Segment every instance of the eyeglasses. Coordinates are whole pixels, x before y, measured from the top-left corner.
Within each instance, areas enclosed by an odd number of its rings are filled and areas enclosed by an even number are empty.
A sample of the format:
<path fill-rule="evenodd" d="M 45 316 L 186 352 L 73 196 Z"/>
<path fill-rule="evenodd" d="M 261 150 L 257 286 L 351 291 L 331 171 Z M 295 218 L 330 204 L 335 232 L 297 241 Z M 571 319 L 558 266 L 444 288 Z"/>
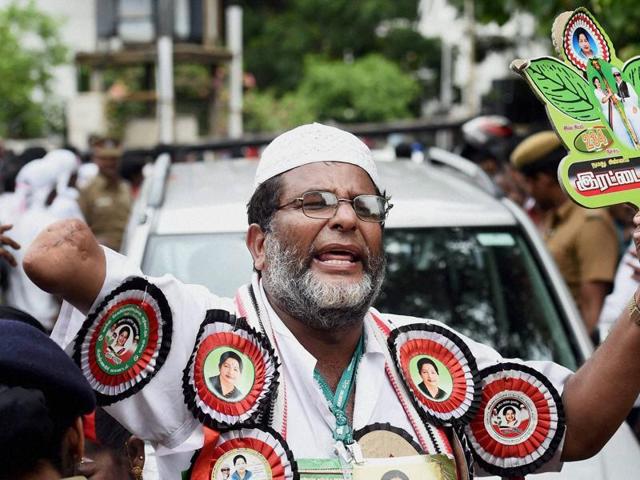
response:
<path fill-rule="evenodd" d="M 304 193 L 299 197 L 277 207 L 277 211 L 298 202 L 298 208 L 301 208 L 304 215 L 310 218 L 317 219 L 329 219 L 334 216 L 338 208 L 340 202 L 350 203 L 359 219 L 366 222 L 380 223 L 384 222 L 389 211 L 393 206 L 385 197 L 377 195 L 360 195 L 356 196 L 352 199 L 346 199 L 338 198 L 334 193 L 325 191 L 310 191 Z"/>

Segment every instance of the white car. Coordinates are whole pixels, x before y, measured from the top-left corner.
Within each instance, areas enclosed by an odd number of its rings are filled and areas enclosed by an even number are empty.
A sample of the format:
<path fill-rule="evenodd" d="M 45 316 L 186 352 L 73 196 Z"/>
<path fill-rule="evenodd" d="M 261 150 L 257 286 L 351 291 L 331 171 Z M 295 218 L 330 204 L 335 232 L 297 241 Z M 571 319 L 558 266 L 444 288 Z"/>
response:
<path fill-rule="evenodd" d="M 535 228 L 522 210 L 497 192 L 486 175 L 474 165 L 461 158 L 437 149 L 431 149 L 426 162 L 390 161 L 378 163 L 379 172 L 394 205 L 385 227 L 385 247 L 388 259 L 387 276 L 381 295 L 375 306 L 382 311 L 438 319 L 476 340 L 492 345 L 506 357 L 517 357 L 534 360 L 552 360 L 575 370 L 592 352 L 592 347 L 569 292 Z M 257 162 L 248 160 L 227 160 L 171 165 L 167 156 L 161 156 L 146 180 L 132 216 L 123 251 L 149 275 L 171 273 L 185 282 L 203 284 L 218 295 L 233 296 L 236 289 L 250 278 L 253 263 L 244 242 L 247 223 L 246 206 L 253 189 L 253 178 Z M 640 447 L 627 425 L 623 425 L 602 452 L 590 460 L 565 464 L 561 473 L 541 474 L 535 478 L 609 480 L 636 477 L 640 471 Z"/>

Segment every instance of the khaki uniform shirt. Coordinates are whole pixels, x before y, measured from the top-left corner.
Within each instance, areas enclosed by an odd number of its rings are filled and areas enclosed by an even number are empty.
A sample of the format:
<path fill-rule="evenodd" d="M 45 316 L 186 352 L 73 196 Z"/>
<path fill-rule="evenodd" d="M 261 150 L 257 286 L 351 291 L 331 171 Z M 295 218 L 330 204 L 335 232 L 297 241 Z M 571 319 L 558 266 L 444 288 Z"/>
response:
<path fill-rule="evenodd" d="M 100 243 L 118 252 L 120 248 L 124 232 L 132 206 L 132 198 L 129 184 L 123 180 L 118 180 L 116 184 L 109 183 L 103 175 L 97 175 L 94 179 L 79 195 L 78 202 L 87 223 Z"/>
<path fill-rule="evenodd" d="M 581 208 L 568 199 L 561 207 L 545 216 L 543 223 L 543 235 L 546 243 L 577 304 L 580 305 L 580 287 L 582 283 L 592 281 L 612 282 L 615 274 L 618 258 L 618 241 L 613 221 L 606 210 L 593 210 Z"/>

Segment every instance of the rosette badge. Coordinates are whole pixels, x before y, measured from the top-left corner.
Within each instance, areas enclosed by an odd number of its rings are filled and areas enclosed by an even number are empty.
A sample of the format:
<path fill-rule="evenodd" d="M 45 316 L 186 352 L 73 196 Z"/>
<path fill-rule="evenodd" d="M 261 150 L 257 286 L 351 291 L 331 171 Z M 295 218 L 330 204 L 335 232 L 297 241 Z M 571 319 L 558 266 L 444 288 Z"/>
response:
<path fill-rule="evenodd" d="M 505 363 L 484 369 L 481 373 L 483 387 L 482 398 L 479 412 L 466 428 L 466 433 L 477 461 L 488 472 L 505 477 L 519 477 L 534 471 L 553 456 L 558 447 L 564 431 L 564 416 L 562 403 L 559 394 L 546 378 L 535 370 L 523 365 L 512 363 Z"/>
<path fill-rule="evenodd" d="M 241 425 L 245 426 L 263 423 L 266 411 L 277 387 L 278 372 L 275 352 L 265 337 L 249 326 L 243 318 L 238 318 L 222 310 L 210 310 L 200 328 L 195 347 L 188 364 L 183 373 L 183 390 L 186 403 L 192 412 L 202 423 L 211 428 L 224 429 Z"/>
<path fill-rule="evenodd" d="M 170 348 L 172 331 L 172 316 L 168 302 L 159 288 L 140 277 L 135 277 L 124 282 L 107 296 L 103 302 L 87 317 L 75 340 L 73 358 L 80 367 L 94 390 L 99 404 L 107 405 L 132 395 L 150 381 L 163 365 Z"/>
<path fill-rule="evenodd" d="M 429 421 L 440 425 L 459 422 L 464 423 L 471 419 L 477 410 L 480 396 L 479 382 L 476 362 L 465 342 L 453 332 L 439 325 L 419 323 L 401 327 L 392 331 L 388 340 L 394 360 L 406 386 L 413 393 L 412 398 L 416 407 Z"/>
<path fill-rule="evenodd" d="M 299 478 L 297 466 L 292 454 L 284 439 L 277 433 L 269 429 L 245 428 L 228 431 L 220 434 L 205 428 L 205 443 L 202 449 L 195 454 L 192 460 L 192 464 L 185 478 L 192 480 L 208 480 L 230 478 L 260 479 L 267 480 L 295 480 Z"/>

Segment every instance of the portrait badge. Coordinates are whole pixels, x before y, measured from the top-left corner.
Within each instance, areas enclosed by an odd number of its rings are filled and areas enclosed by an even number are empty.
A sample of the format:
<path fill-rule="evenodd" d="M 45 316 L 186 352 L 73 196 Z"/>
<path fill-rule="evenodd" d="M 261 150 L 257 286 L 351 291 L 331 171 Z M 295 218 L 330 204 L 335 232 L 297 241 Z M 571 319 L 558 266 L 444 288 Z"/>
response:
<path fill-rule="evenodd" d="M 466 428 L 466 433 L 475 457 L 482 468 L 493 474 L 505 477 L 520 477 L 532 472 L 552 457 L 558 447 L 564 431 L 564 414 L 560 396 L 545 376 L 528 366 L 512 363 L 503 363 L 483 370 L 481 374 L 483 388 L 480 409 L 475 417 Z"/>
<path fill-rule="evenodd" d="M 99 405 L 107 405 L 132 395 L 150 381 L 164 363 L 171 344 L 172 324 L 171 310 L 165 297 L 159 288 L 140 277 L 135 277 L 124 282 L 106 297 L 102 303 L 87 317 L 75 340 L 73 357 L 84 373 L 95 392 Z"/>
<path fill-rule="evenodd" d="M 552 33 L 552 37 L 557 48 L 561 50 L 567 60 L 576 67 L 583 71 L 586 71 L 589 59 L 596 58 L 609 62 L 611 58 L 611 53 L 608 40 L 588 11 L 582 10 L 576 12 L 570 16 L 562 32 L 555 32 L 556 27 Z M 557 21 L 560 25 L 565 17 L 559 17 Z M 561 40 L 555 38 L 561 35 Z"/>
<path fill-rule="evenodd" d="M 395 362 L 405 384 L 412 394 L 411 396 L 417 409 L 431 422 L 437 425 L 444 425 L 454 422 L 465 422 L 471 419 L 477 410 L 480 397 L 479 379 L 475 359 L 462 339 L 450 330 L 437 325 L 420 323 L 397 328 L 391 332 L 388 341 Z"/>
<path fill-rule="evenodd" d="M 274 431 L 267 429 L 244 429 L 232 430 L 220 434 L 207 429 L 205 433 L 205 443 L 202 449 L 194 455 L 191 467 L 186 477 L 190 480 L 225 480 L 229 479 L 274 480 L 295 480 L 299 478 L 297 466 L 292 454 L 283 438 Z"/>
<path fill-rule="evenodd" d="M 195 416 L 206 426 L 217 429 L 243 425 L 254 425 L 260 422 L 273 397 L 277 384 L 278 374 L 276 358 L 273 349 L 266 338 L 248 325 L 244 319 L 236 317 L 223 310 L 209 310 L 200 328 L 195 347 L 188 364 L 183 373 L 183 389 L 186 403 Z"/>

